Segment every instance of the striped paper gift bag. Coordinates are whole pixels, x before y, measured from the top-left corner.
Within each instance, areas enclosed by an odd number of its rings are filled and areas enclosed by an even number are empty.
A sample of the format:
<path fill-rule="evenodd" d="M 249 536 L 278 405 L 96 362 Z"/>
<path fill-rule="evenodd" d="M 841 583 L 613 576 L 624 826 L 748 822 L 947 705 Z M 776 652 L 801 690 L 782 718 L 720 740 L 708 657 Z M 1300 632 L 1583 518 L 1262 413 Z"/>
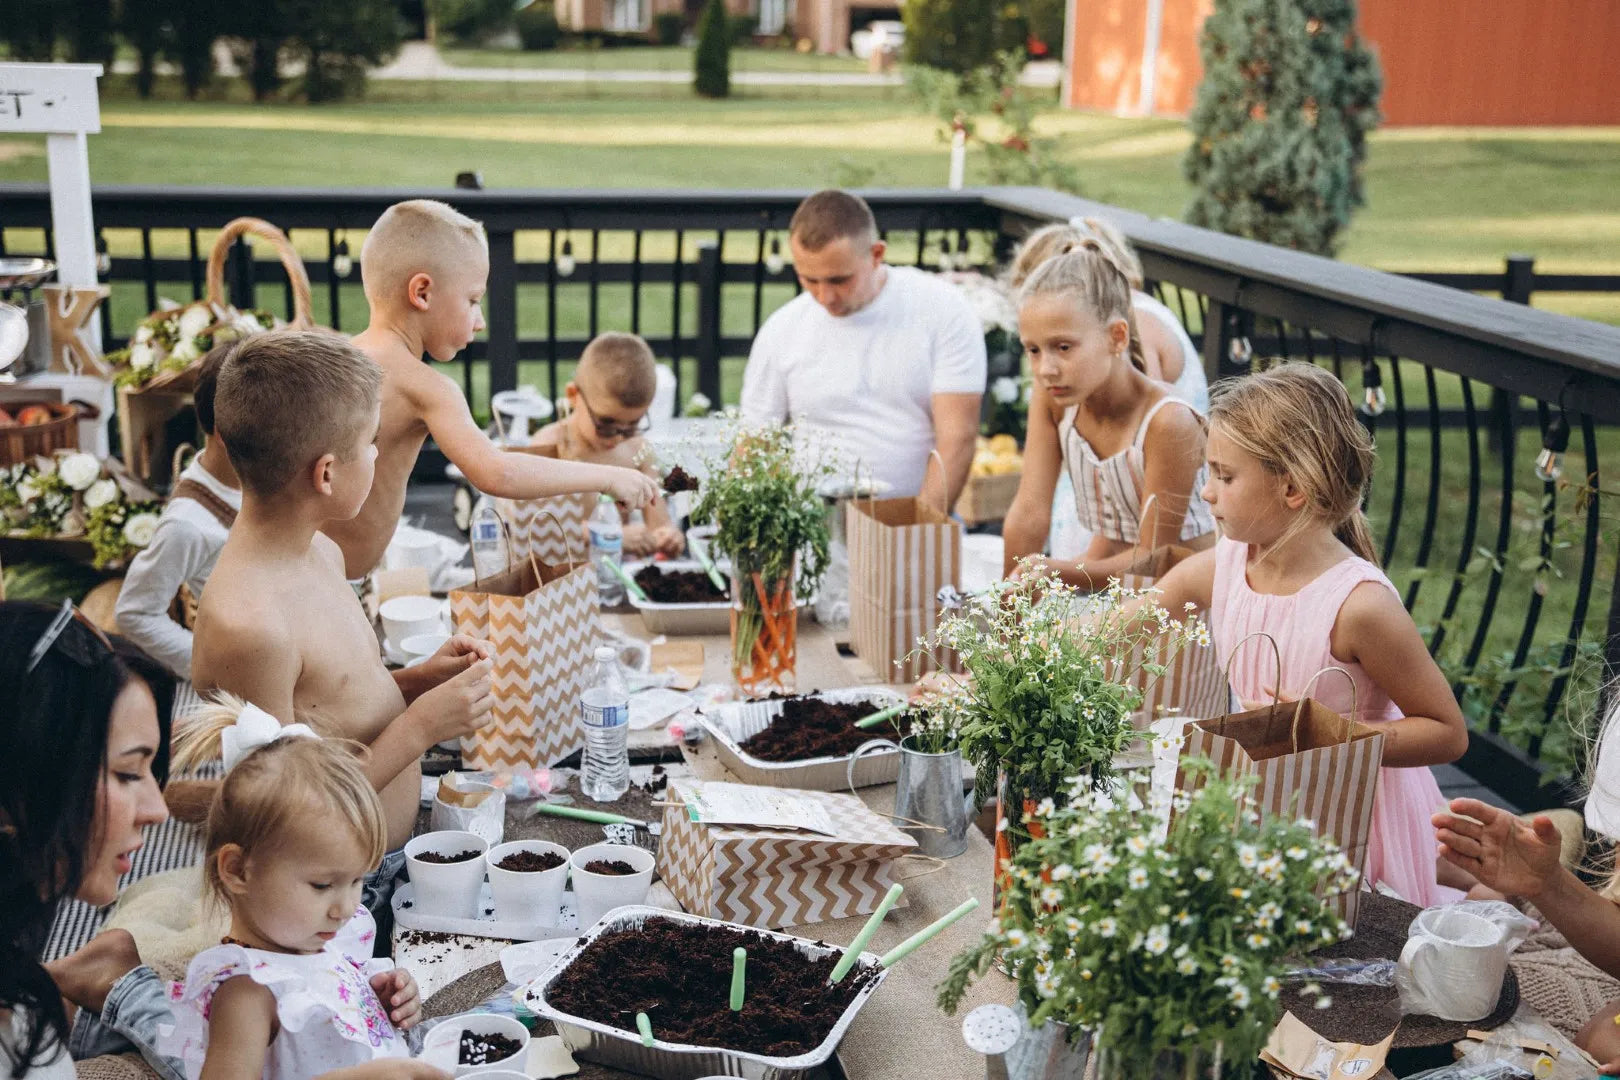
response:
<path fill-rule="evenodd" d="M 936 669 L 962 670 L 954 656 L 914 654 L 919 638 L 933 630 L 939 618 L 938 592 L 943 585 L 961 586 L 961 527 L 936 508 L 915 497 L 877 500 L 853 499 L 846 504 L 846 532 L 850 571 L 849 594 L 851 643 L 856 655 L 869 662 L 883 681 L 909 683 Z"/>
<path fill-rule="evenodd" d="M 1258 776 L 1252 798 L 1262 814 L 1284 814 L 1313 821 L 1318 835 L 1333 838 L 1357 871 L 1364 873 L 1384 740 L 1382 733 L 1372 726 L 1353 721 L 1309 698 L 1188 724 L 1182 756 L 1209 758 L 1223 776 Z M 1354 889 L 1333 901 L 1337 913 L 1354 927 L 1362 890 Z M 1177 776 L 1177 787 L 1197 786 L 1198 778 L 1183 771 Z"/>
<path fill-rule="evenodd" d="M 514 563 L 533 555 L 544 563 L 566 564 L 589 547 L 588 522 L 598 503 L 598 493 L 585 492 L 522 500 L 499 498 L 495 500 L 496 510 L 507 524 L 511 547 L 511 558 Z M 555 459 L 559 456 L 555 447 L 536 447 L 509 448 L 508 452 Z"/>
<path fill-rule="evenodd" d="M 1140 731 L 1149 731 L 1156 719 L 1176 715 L 1189 718 L 1220 716 L 1228 713 L 1232 705 L 1227 678 L 1213 646 L 1196 644 L 1185 647 L 1171 659 L 1162 675 L 1155 676 L 1141 668 L 1148 650 L 1143 644 L 1135 647 L 1127 661 L 1127 670 L 1135 672 L 1136 685 L 1144 694 L 1143 704 L 1133 717 L 1133 725 Z M 1121 583 L 1126 589 L 1141 590 L 1153 588 L 1158 580 L 1175 565 L 1192 554 L 1193 550 L 1177 546 L 1163 546 L 1143 555 L 1132 568 L 1135 572 L 1119 576 Z M 1164 653 L 1159 653 L 1154 662 L 1164 663 Z M 1171 618 L 1180 619 L 1182 612 L 1170 612 Z"/>
<path fill-rule="evenodd" d="M 601 639 L 596 578 L 589 562 L 555 566 L 530 556 L 499 574 L 477 581 L 472 587 L 449 593 L 454 631 L 490 641 L 494 648 L 493 694 L 495 702 L 493 721 L 462 742 L 463 761 L 471 769 L 508 770 L 549 765 L 583 747 L 585 736 L 576 705 L 591 676 L 594 649 Z"/>

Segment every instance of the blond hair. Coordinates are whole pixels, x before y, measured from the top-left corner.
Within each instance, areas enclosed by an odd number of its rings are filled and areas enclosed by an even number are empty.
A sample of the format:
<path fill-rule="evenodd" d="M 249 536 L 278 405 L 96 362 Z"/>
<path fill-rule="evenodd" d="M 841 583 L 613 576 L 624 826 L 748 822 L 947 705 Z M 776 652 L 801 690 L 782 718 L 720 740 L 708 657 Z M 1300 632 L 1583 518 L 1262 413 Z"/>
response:
<path fill-rule="evenodd" d="M 280 492 L 296 475 L 326 453 L 335 454 L 341 462 L 350 460 L 362 435 L 369 438 L 379 400 L 381 369 L 345 338 L 329 331 L 287 331 L 253 335 L 228 357 L 219 374 L 214 405 L 215 428 L 245 489 L 266 497 Z"/>
<path fill-rule="evenodd" d="M 1114 257 L 1096 240 L 1084 237 L 1070 250 L 1041 262 L 1023 283 L 1016 298 L 1020 309 L 1036 296 L 1054 295 L 1070 299 L 1105 326 L 1117 318 L 1127 325 L 1130 362 L 1140 371 L 1146 371 L 1145 355 L 1134 316 L 1130 284 Z"/>
<path fill-rule="evenodd" d="M 871 244 L 879 240 L 875 218 L 868 204 L 859 196 L 838 189 L 827 189 L 811 195 L 800 204 L 790 220 L 789 233 L 803 248 L 813 252 L 820 251 L 838 239 L 849 238 L 859 244 Z"/>
<path fill-rule="evenodd" d="M 218 854 L 227 845 L 236 845 L 246 856 L 284 843 L 298 824 L 317 822 L 327 829 L 335 822 L 346 826 L 374 868 L 386 852 L 387 828 L 380 798 L 361 767 L 360 756 L 367 752 L 360 744 L 336 738 L 280 738 L 245 755 L 219 784 L 206 819 L 204 875 L 206 890 L 219 901 L 228 899 L 220 873 Z M 219 755 L 222 735 L 238 718 L 246 703 L 231 694 L 215 693 L 189 714 L 187 727 L 176 742 L 174 758 L 176 769 L 191 769 Z"/>
<path fill-rule="evenodd" d="M 1212 390 L 1210 426 L 1258 461 L 1269 474 L 1292 481 L 1306 498 L 1305 510 L 1283 535 L 1284 542 L 1314 519 L 1328 525 L 1338 539 L 1360 557 L 1377 565 L 1379 560 L 1362 506 L 1376 464 L 1373 438 L 1361 422 L 1342 383 L 1327 370 L 1306 362 L 1284 362 L 1266 370 L 1218 383 Z"/>
<path fill-rule="evenodd" d="M 457 262 L 467 259 L 475 250 L 487 258 L 488 242 L 483 225 L 438 200 L 418 199 L 397 203 L 385 210 L 368 233 L 361 250 L 362 285 L 369 304 L 375 306 L 396 303 L 410 278 L 419 272 L 437 278 Z"/>
<path fill-rule="evenodd" d="M 640 409 L 649 406 L 656 391 L 656 364 L 651 348 L 641 337 L 630 333 L 608 332 L 599 335 L 586 346 L 574 374 L 575 382 L 588 378 L 591 386 L 611 395 L 627 409 Z"/>
<path fill-rule="evenodd" d="M 1122 271 L 1132 289 L 1142 290 L 1145 280 L 1140 261 L 1129 243 L 1115 226 L 1102 219 L 1091 217 L 1064 223 L 1051 223 L 1029 234 L 1015 252 L 1005 275 L 1007 285 L 1014 290 L 1020 288 L 1040 265 L 1059 255 L 1066 254 L 1081 247 L 1086 240 L 1093 240 Z"/>

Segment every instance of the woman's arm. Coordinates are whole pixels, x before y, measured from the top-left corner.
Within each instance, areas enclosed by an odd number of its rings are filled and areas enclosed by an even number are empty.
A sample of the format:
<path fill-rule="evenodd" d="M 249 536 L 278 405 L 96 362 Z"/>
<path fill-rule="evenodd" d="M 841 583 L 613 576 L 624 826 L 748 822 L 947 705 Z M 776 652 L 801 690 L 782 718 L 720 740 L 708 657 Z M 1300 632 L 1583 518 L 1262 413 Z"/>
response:
<path fill-rule="evenodd" d="M 1003 525 L 1004 549 L 1004 574 L 1011 574 L 1021 557 L 1044 552 L 1051 523 L 1051 508 L 1062 459 L 1057 423 L 1052 414 L 1052 404 L 1042 388 L 1037 385 L 1033 391 L 1028 413 L 1028 424 L 1021 476 L 1018 489 Z"/>
<path fill-rule="evenodd" d="M 270 990 L 246 976 L 235 976 L 225 981 L 214 994 L 208 1020 L 208 1045 L 199 1080 L 261 1080 L 268 1047 L 277 1033 L 275 999 Z"/>
<path fill-rule="evenodd" d="M 1396 594 L 1379 582 L 1364 582 L 1353 589 L 1340 610 L 1331 635 L 1331 654 L 1338 660 L 1359 663 L 1374 683 L 1384 690 L 1405 715 L 1403 719 L 1379 726 L 1384 735 L 1383 765 L 1390 767 L 1410 767 L 1449 763 L 1460 758 L 1469 746 L 1465 721 L 1448 683 L 1431 657 L 1413 621 Z"/>

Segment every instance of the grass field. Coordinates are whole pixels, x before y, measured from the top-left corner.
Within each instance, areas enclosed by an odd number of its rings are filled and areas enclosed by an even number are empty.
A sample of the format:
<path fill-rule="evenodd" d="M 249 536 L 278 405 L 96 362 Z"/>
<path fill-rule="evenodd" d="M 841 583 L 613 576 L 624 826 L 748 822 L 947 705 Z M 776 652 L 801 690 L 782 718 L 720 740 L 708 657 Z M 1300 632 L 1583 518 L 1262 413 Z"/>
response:
<path fill-rule="evenodd" d="M 658 71 L 691 73 L 694 60 L 694 49 L 683 46 L 638 46 L 610 48 L 579 47 L 541 51 L 485 48 L 446 48 L 439 51 L 446 62 L 457 67 Z M 847 74 L 861 73 L 867 70 L 866 63 L 847 56 L 837 56 L 811 52 L 801 53 L 789 48 L 743 46 L 732 50 L 730 61 L 733 74 L 744 72 Z"/>

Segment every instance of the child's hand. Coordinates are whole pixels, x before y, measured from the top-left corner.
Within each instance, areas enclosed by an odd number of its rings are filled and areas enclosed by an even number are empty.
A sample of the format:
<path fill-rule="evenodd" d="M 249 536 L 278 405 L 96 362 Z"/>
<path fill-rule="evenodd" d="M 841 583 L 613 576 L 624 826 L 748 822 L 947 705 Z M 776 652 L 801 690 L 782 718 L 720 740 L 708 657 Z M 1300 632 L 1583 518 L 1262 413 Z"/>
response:
<path fill-rule="evenodd" d="M 648 539 L 650 546 L 659 553 L 672 558 L 677 557 L 685 551 L 685 537 L 680 531 L 672 525 L 663 525 L 651 531 Z"/>
<path fill-rule="evenodd" d="M 610 495 L 618 502 L 632 509 L 640 509 L 661 496 L 658 484 L 648 476 L 638 470 L 614 466 L 612 470 L 611 478 L 606 487 L 606 493 Z"/>
<path fill-rule="evenodd" d="M 624 555 L 628 557 L 640 558 L 650 555 L 654 550 L 650 532 L 644 524 L 638 523 L 624 525 L 622 542 Z"/>
<path fill-rule="evenodd" d="M 492 659 L 477 659 L 459 674 L 419 696 L 410 708 L 418 714 L 429 742 L 436 743 L 469 735 L 491 721 L 494 702 L 492 691 Z"/>
<path fill-rule="evenodd" d="M 394 1025 L 401 1030 L 408 1030 L 422 1020 L 422 1009 L 418 987 L 414 979 L 406 969 L 397 968 L 372 977 L 370 984 Z"/>
<path fill-rule="evenodd" d="M 493 657 L 493 647 L 491 643 L 465 635 L 454 635 L 437 652 L 412 669 L 416 686 L 436 687 L 460 674 L 473 664 Z"/>

